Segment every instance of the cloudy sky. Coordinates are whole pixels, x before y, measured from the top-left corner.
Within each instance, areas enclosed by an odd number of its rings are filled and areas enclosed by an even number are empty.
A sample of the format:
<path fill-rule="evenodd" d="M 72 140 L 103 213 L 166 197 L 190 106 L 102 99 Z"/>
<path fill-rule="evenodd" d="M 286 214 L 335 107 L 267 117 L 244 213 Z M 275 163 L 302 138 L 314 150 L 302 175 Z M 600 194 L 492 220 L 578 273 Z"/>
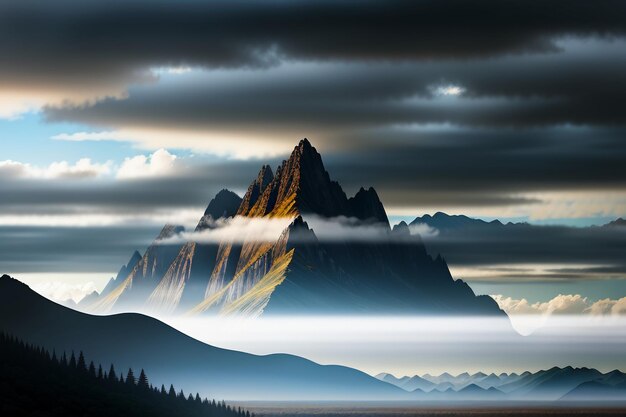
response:
<path fill-rule="evenodd" d="M 323 1 L 149 1 L 0 1 L 0 196 L 0 269 L 62 294 L 101 287 L 136 248 L 142 250 L 166 221 L 193 225 L 212 196 L 224 186 L 241 194 L 262 163 L 279 164 L 301 137 L 308 137 L 324 157 L 328 169 L 350 195 L 362 185 L 376 187 L 394 223 L 438 210 L 481 218 L 559 226 L 530 233 L 543 243 L 534 248 L 527 235 L 512 234 L 527 250 L 489 257 L 489 252 L 470 260 L 450 254 L 455 275 L 467 279 L 482 293 L 501 295 L 503 300 L 547 303 L 560 294 L 585 297 L 589 306 L 601 299 L 617 300 L 626 295 L 626 267 L 618 252 L 626 248 L 625 234 L 603 234 L 579 228 L 604 224 L 626 214 L 626 110 L 626 4 L 621 1 Z"/>

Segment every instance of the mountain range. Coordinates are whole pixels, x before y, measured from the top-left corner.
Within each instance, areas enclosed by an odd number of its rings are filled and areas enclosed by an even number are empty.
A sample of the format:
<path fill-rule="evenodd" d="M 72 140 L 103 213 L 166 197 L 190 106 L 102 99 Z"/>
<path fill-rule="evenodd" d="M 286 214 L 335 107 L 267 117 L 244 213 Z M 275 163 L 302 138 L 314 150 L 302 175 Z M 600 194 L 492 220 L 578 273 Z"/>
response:
<path fill-rule="evenodd" d="M 506 400 L 519 401 L 626 401 L 626 374 L 618 370 L 604 373 L 592 368 L 574 368 L 569 366 L 564 368 L 556 367 L 535 372 L 488 374 L 481 372 L 472 374 L 464 373 L 454 376 L 448 373 L 434 376 L 428 374 L 398 377 L 388 373 L 377 374 L 376 378 L 413 393 L 419 398 L 427 400 L 461 400 L 466 399 L 500 401 Z"/>
<path fill-rule="evenodd" d="M 209 204 L 190 237 L 181 241 L 182 227 L 167 225 L 142 257 L 135 254 L 101 293 L 88 296 L 79 306 L 85 311 L 99 313 L 138 311 L 154 314 L 208 314 L 256 316 L 278 314 L 382 314 L 393 313 L 506 316 L 489 296 L 476 296 L 465 282 L 453 279 L 443 257 L 430 257 L 419 235 L 413 235 L 405 222 L 391 229 L 384 207 L 375 190 L 362 188 L 349 199 L 338 182 L 331 180 L 320 155 L 305 138 L 294 149 L 289 158 L 281 163 L 275 171 L 264 164 L 242 198 L 227 190 L 221 190 Z M 285 219 L 285 226 L 275 238 L 260 239 L 256 236 L 237 236 L 205 240 L 193 238 L 243 218 L 246 222 L 269 223 Z M 376 230 L 376 236 L 363 239 L 326 239 L 311 224 L 320 219 L 330 224 L 348 222 L 353 231 Z"/>

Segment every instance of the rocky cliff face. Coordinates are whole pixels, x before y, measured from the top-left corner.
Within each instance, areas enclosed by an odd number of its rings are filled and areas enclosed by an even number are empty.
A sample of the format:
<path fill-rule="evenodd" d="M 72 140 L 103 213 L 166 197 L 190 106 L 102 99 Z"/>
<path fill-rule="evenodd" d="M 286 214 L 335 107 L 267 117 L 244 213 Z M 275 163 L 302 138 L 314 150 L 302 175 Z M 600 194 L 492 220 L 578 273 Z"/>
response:
<path fill-rule="evenodd" d="M 148 248 L 142 257 L 126 275 L 120 275 L 116 278 L 114 287 L 109 291 L 103 291 L 96 300 L 86 307 L 88 311 L 99 313 L 106 313 L 114 311 L 140 310 L 143 303 L 150 293 L 156 287 L 163 276 L 168 269 L 179 250 L 181 245 L 163 244 L 163 241 L 183 231 L 183 226 L 166 225 L 161 231 L 155 240 Z"/>
<path fill-rule="evenodd" d="M 238 237 L 212 244 L 189 242 L 181 247 L 147 298 L 145 306 L 155 313 L 188 312 L 198 314 L 240 314 L 256 316 L 261 314 L 306 313 L 316 314 L 345 313 L 503 314 L 489 297 L 476 297 L 465 283 L 452 279 L 444 259 L 429 257 L 419 236 L 413 236 L 405 223 L 391 229 L 385 210 L 375 190 L 361 188 L 354 197 L 348 198 L 339 184 L 331 180 L 320 155 L 305 138 L 294 149 L 289 158 L 281 163 L 274 173 L 269 166 L 263 166 L 242 199 L 223 189 L 210 204 L 195 231 L 201 231 L 216 225 L 215 220 L 236 216 L 263 221 L 283 219 L 289 224 L 278 238 L 264 241 L 255 236 Z M 320 239 L 307 222 L 307 218 L 324 219 L 331 223 L 336 219 L 349 219 L 366 227 L 375 225 L 380 233 L 371 239 Z"/>
<path fill-rule="evenodd" d="M 183 311 L 191 308 L 202 301 L 209 277 L 215 267 L 219 246 L 218 244 L 206 243 L 188 242 L 183 245 L 158 284 L 149 295 L 146 306 L 149 311 L 160 313 L 171 313 L 175 311 Z M 242 202 L 241 198 L 231 191 L 221 190 L 209 204 L 195 230 L 197 232 L 215 227 L 215 221 L 222 219 L 226 219 L 235 215 Z"/>

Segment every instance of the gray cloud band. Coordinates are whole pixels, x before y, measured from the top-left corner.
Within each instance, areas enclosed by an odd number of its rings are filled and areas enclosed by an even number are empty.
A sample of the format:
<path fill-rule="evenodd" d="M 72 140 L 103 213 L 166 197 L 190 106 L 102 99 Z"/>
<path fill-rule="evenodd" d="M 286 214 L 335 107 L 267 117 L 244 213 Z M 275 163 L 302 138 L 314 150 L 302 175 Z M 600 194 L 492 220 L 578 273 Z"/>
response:
<path fill-rule="evenodd" d="M 559 36 L 607 36 L 624 34 L 626 27 L 626 7 L 622 1 L 554 1 L 537 3 L 524 1 L 466 1 L 456 0 L 417 2 L 402 0 L 381 2 L 369 1 L 269 1 L 247 2 L 242 1 L 178 2 L 111 1 L 107 2 L 62 0 L 53 3 L 27 0 L 19 2 L 4 0 L 0 4 L 0 46 L 7 59 L 2 72 L 20 73 L 25 66 L 48 75 L 46 66 L 53 63 L 58 75 L 70 79 L 78 74 L 111 74 L 130 73 L 138 67 L 177 64 L 193 64 L 213 66 L 265 66 L 271 63 L 271 56 L 318 60 L 351 59 L 415 59 L 484 57 L 500 54 L 559 50 L 552 40 Z"/>

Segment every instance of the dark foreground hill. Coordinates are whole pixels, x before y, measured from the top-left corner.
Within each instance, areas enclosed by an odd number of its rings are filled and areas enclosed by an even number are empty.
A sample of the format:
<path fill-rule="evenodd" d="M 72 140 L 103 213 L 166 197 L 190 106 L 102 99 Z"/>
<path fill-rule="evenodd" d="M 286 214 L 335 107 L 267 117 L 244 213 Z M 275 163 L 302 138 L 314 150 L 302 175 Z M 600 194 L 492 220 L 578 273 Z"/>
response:
<path fill-rule="evenodd" d="M 121 417 L 130 416 L 157 417 L 183 416 L 192 417 L 252 417 L 249 412 L 207 399 L 202 400 L 198 394 L 186 397 L 183 391 L 177 391 L 171 384 L 168 391 L 163 385 L 159 388 L 151 386 L 143 369 L 137 378 L 131 369 L 127 374 L 118 376 L 113 365 L 104 372 L 100 364 L 96 365 L 91 361 L 88 365 L 82 353 L 77 357 L 73 354 L 69 357 L 64 353 L 58 356 L 40 348 L 28 345 L 0 332 L 0 415 L 14 417 L 29 416 L 46 416 L 53 417 L 80 416 L 103 417 L 114 416 Z"/>
<path fill-rule="evenodd" d="M 215 347 L 202 343 L 183 334 L 155 319 L 138 314 L 122 314 L 110 316 L 94 316 L 78 312 L 54 303 L 37 294 L 24 284 L 5 275 L 0 278 L 0 331 L 13 335 L 29 343 L 59 352 L 79 351 L 88 352 L 93 362 L 105 364 L 112 363 L 121 368 L 145 369 L 156 385 L 172 383 L 178 388 L 217 398 L 247 400 L 324 400 L 403 399 L 410 395 L 401 389 L 376 379 L 362 372 L 342 366 L 324 366 L 296 356 L 281 354 L 259 356 Z"/>

